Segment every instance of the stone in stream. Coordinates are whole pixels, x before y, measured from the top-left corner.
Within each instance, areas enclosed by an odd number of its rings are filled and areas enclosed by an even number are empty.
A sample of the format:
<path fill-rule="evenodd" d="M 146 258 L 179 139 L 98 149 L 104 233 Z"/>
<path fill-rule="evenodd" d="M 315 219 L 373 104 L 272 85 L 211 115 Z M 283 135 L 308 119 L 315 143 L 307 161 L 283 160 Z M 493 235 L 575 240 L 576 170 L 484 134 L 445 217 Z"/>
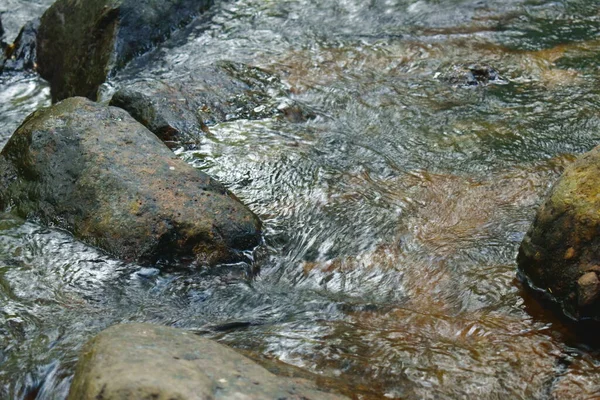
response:
<path fill-rule="evenodd" d="M 36 68 L 36 37 L 40 22 L 38 18 L 29 22 L 22 28 L 13 44 L 6 49 L 6 61 L 4 65 L 4 71 L 9 71 L 32 70 Z"/>
<path fill-rule="evenodd" d="M 483 86 L 492 83 L 506 83 L 495 69 L 489 65 L 475 64 L 470 65 L 463 65 L 455 66 L 449 71 L 436 74 L 436 77 L 453 85 L 460 86 Z"/>
<path fill-rule="evenodd" d="M 171 147 L 183 145 L 195 145 L 202 134 L 208 130 L 205 124 L 213 124 L 238 119 L 247 119 L 252 120 L 276 117 L 284 118 L 291 122 L 304 122 L 315 115 L 307 109 L 289 98 L 289 89 L 273 74 L 266 70 L 241 63 L 222 61 L 216 63 L 195 68 L 194 73 L 174 80 L 168 76 L 163 79 L 147 78 L 137 78 L 137 72 L 132 74 L 136 79 L 117 82 L 121 88 L 113 96 L 110 104 L 124 109 Z"/>
<path fill-rule="evenodd" d="M 198 112 L 199 106 L 175 88 L 156 80 L 142 80 L 133 83 L 115 93 L 111 100 L 110 105 L 124 109 L 132 116 L 160 138 L 166 144 L 171 148 L 183 145 L 190 147 L 198 144 L 203 131 L 207 130 Z"/>
<path fill-rule="evenodd" d="M 517 259 L 521 275 L 535 288 L 541 291 L 560 304 L 564 313 L 575 320 L 591 318 L 600 320 L 600 257 L 600 146 L 583 155 L 567 168 L 551 190 L 544 204 L 539 208 L 536 216 L 520 247 Z"/>
<path fill-rule="evenodd" d="M 308 381 L 277 377 L 249 359 L 229 348 L 216 342 L 179 329 L 148 324 L 139 324 L 114 325 L 102 332 L 84 346 L 68 396 L 69 400 L 101 399 L 106 400 L 151 399 L 257 399 L 295 399 L 299 400 L 320 399 L 345 399 L 346 397 L 321 391 Z"/>
<path fill-rule="evenodd" d="M 149 49 L 169 36 L 174 29 L 188 22 L 211 5 L 213 0 L 90 0 L 84 1 L 58 0 L 43 14 L 38 34 L 38 44 L 37 55 L 40 75 L 51 83 L 51 88 L 53 101 L 58 101 L 71 96 L 84 96 L 95 100 L 98 87 L 114 72 L 120 69 L 135 56 Z"/>
<path fill-rule="evenodd" d="M 0 208 L 10 208 L 20 216 L 34 218 L 46 224 L 70 231 L 79 239 L 127 261 L 135 261 L 143 264 L 161 262 L 210 265 L 244 259 L 242 253 L 258 246 L 261 236 L 260 220 L 218 182 L 177 158 L 158 138 L 121 109 L 101 105 L 82 98 L 71 98 L 31 114 L 12 136 L 0 154 Z"/>

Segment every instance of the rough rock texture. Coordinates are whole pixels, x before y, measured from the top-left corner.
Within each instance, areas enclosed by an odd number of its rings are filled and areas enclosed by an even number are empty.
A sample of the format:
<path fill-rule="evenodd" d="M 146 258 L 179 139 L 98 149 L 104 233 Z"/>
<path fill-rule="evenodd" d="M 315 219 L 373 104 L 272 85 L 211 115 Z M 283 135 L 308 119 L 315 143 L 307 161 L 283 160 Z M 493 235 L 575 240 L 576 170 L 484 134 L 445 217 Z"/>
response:
<path fill-rule="evenodd" d="M 89 0 L 85 1 L 65 0 L 58 0 L 42 16 L 38 36 L 38 60 L 40 74 L 51 83 L 52 95 L 54 102 L 72 96 L 84 96 L 95 100 L 97 89 L 111 73 L 121 68 L 135 56 L 166 38 L 177 27 L 189 21 L 212 4 L 212 0 Z"/>
<path fill-rule="evenodd" d="M 546 201 L 539 209 L 532 225 L 521 245 L 518 256 L 519 269 L 533 286 L 543 291 L 560 303 L 565 313 L 574 319 L 591 318 L 600 319 L 600 283 L 597 276 L 600 271 L 600 146 L 578 158 L 564 173 L 552 189 Z"/>
<path fill-rule="evenodd" d="M 141 263 L 172 262 L 212 264 L 242 259 L 240 252 L 254 248 L 260 241 L 260 223 L 255 215 L 242 204 L 219 183 L 177 158 L 160 140 L 121 109 L 103 106 L 83 98 L 70 98 L 53 106 L 33 113 L 12 136 L 0 154 L 0 166 L 4 167 L 0 176 L 0 207 L 10 207 L 21 216 L 38 219 L 44 223 L 71 231 L 77 238 L 103 249 L 120 258 Z"/>
<path fill-rule="evenodd" d="M 198 144 L 201 136 L 207 128 L 202 121 L 199 112 L 199 106 L 178 90 L 157 80 L 143 80 L 134 83 L 116 92 L 110 101 L 110 105 L 122 108 L 156 135 L 171 148 L 182 146 L 192 147 Z"/>
<path fill-rule="evenodd" d="M 36 38 L 40 22 L 38 18 L 29 22 L 22 28 L 13 45 L 8 48 L 6 52 L 7 59 L 4 66 L 4 71 L 19 70 L 30 70 L 36 68 Z"/>
<path fill-rule="evenodd" d="M 344 397 L 320 391 L 308 381 L 280 378 L 228 347 L 179 329 L 147 324 L 115 325 L 100 333 L 84 347 L 70 391 L 68 400 L 100 399 L 107 400 L 151 399 L 246 399 L 301 400 L 318 399 L 340 399 Z"/>

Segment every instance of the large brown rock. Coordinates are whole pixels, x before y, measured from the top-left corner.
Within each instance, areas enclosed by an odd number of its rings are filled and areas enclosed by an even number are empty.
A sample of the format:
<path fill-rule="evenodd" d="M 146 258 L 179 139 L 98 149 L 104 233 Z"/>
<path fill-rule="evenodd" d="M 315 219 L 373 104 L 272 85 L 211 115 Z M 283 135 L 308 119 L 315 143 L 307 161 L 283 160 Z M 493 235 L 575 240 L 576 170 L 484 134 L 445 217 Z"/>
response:
<path fill-rule="evenodd" d="M 103 249 L 124 260 L 145 263 L 173 262 L 211 264 L 235 261 L 243 258 L 241 253 L 254 247 L 260 242 L 260 223 L 256 216 L 219 183 L 177 158 L 158 138 L 121 109 L 103 106 L 83 98 L 70 98 L 51 107 L 35 112 L 17 129 L 0 154 L 0 208 L 9 207 L 21 216 L 37 219 L 46 224 L 70 231 L 79 239 Z"/>
<path fill-rule="evenodd" d="M 162 41 L 177 27 L 189 21 L 212 4 L 212 0 L 85 0 L 58 0 L 43 14 L 38 34 L 38 44 L 37 55 L 40 74 L 50 82 L 53 100 L 58 101 L 71 96 L 85 96 L 95 100 L 97 90 L 110 74 L 120 69 L 135 56 Z"/>
<path fill-rule="evenodd" d="M 517 259 L 521 273 L 532 286 L 542 291 L 560 304 L 565 314 L 573 319 L 600 318 L 600 282 L 598 278 L 600 271 L 600 146 L 578 158 L 564 173 L 551 190 L 547 200 L 539 209 L 532 225 L 522 242 Z"/>
<path fill-rule="evenodd" d="M 320 391 L 310 382 L 298 379 L 279 378 L 249 359 L 229 348 L 218 343 L 178 329 L 147 324 L 115 325 L 100 333 L 84 347 L 70 391 L 68 400 L 102 399 L 107 400 L 161 399 L 193 400 L 210 399 L 278 400 L 343 399 L 344 397 Z"/>

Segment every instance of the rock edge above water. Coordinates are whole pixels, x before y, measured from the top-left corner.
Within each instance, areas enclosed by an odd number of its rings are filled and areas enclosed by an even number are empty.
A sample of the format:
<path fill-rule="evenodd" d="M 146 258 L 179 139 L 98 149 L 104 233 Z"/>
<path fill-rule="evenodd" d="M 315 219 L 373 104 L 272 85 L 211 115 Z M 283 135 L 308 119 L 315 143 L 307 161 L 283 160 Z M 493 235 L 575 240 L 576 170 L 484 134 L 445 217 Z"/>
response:
<path fill-rule="evenodd" d="M 121 109 L 101 105 L 82 98 L 71 98 L 31 114 L 12 136 L 0 154 L 0 207 L 9 207 L 22 217 L 37 219 L 45 224 L 67 230 L 86 243 L 96 246 L 123 260 L 147 264 L 159 263 L 211 265 L 244 260 L 243 252 L 253 249 L 261 241 L 261 224 L 257 217 L 218 182 L 177 158 L 158 138 Z"/>
<path fill-rule="evenodd" d="M 69 395 L 68 400 L 102 399 L 107 400 L 154 399 L 255 399 L 340 400 L 346 397 L 320 391 L 310 381 L 277 377 L 249 359 L 229 348 L 218 343 L 179 329 L 155 325 L 139 324 L 114 325 L 102 332 L 86 344 L 81 354 Z"/>

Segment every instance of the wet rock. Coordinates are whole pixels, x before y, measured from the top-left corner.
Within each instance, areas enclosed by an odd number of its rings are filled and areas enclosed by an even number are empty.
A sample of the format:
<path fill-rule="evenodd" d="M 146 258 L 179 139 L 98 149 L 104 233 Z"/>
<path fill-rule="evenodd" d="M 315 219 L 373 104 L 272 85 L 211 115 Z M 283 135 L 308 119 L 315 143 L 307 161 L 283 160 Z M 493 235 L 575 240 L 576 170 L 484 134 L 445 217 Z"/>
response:
<path fill-rule="evenodd" d="M 273 74 L 263 69 L 241 63 L 222 61 L 216 63 L 199 67 L 194 70 L 194 74 L 175 80 L 169 77 L 163 79 L 146 78 L 121 81 L 117 83 L 121 88 L 113 96 L 110 104 L 125 109 L 135 118 L 172 147 L 183 144 L 194 145 L 202 134 L 208 130 L 207 126 L 222 122 L 241 119 L 254 120 L 266 118 L 284 118 L 291 122 L 303 122 L 316 116 L 302 105 L 289 98 L 289 89 Z"/>
<path fill-rule="evenodd" d="M 74 2 L 70 0 L 58 0 L 42 16 L 38 36 L 38 60 L 40 74 L 51 83 L 52 95 L 54 102 L 72 96 L 84 96 L 95 100 L 97 89 L 111 74 L 120 69 L 135 56 L 162 41 L 177 27 L 189 21 L 212 4 L 212 0 L 174 0 L 170 1 L 152 0 L 92 0 L 84 2 Z"/>
<path fill-rule="evenodd" d="M 20 216 L 37 219 L 46 224 L 68 230 L 78 238 L 125 260 L 152 264 L 161 262 L 209 265 L 243 259 L 241 253 L 256 246 L 260 239 L 260 223 L 257 217 L 219 183 L 177 158 L 160 140 L 121 109 L 99 105 L 83 98 L 70 98 L 53 106 L 33 113 L 12 136 L 0 155 L 0 165 L 4 166 L 0 182 L 0 207 L 9 207 Z"/>
<path fill-rule="evenodd" d="M 298 379 L 279 378 L 257 364 L 226 346 L 179 329 L 147 324 L 114 325 L 101 333 L 84 346 L 68 398 L 72 400 L 99 399 L 107 400 L 144 399 L 249 399 L 341 399 L 345 397 L 320 391 L 310 382 Z"/>
<path fill-rule="evenodd" d="M 439 73 L 435 76 L 453 85 L 462 86 L 477 86 L 486 85 L 490 83 L 502 83 L 503 81 L 498 72 L 492 67 L 487 65 L 473 64 L 469 65 L 454 66 L 451 71 L 444 73 Z"/>
<path fill-rule="evenodd" d="M 110 101 L 110 105 L 122 108 L 156 135 L 171 148 L 183 146 L 192 147 L 198 144 L 201 136 L 207 129 L 198 113 L 199 107 L 195 102 L 176 89 L 157 80 L 144 80 L 133 83 L 116 92 Z"/>
<path fill-rule="evenodd" d="M 600 209 L 600 149 L 598 147 L 578 158 L 564 173 L 552 189 L 546 201 L 539 209 L 532 225 L 522 242 L 517 259 L 521 273 L 533 287 L 541 290 L 559 303 L 566 315 L 576 319 L 594 318 L 600 320 L 600 283 L 597 276 L 600 271 Z"/>
<path fill-rule="evenodd" d="M 4 41 L 4 30 L 3 28 L 1 18 L 0 21 L 0 74 L 3 70 L 3 66 L 5 61 L 5 51 L 6 45 Z"/>
<path fill-rule="evenodd" d="M 8 48 L 6 52 L 7 59 L 4 66 L 4 71 L 27 70 L 32 70 L 36 68 L 36 46 L 37 34 L 39 26 L 39 19 L 28 22 L 21 30 L 14 43 L 10 46 Z"/>

